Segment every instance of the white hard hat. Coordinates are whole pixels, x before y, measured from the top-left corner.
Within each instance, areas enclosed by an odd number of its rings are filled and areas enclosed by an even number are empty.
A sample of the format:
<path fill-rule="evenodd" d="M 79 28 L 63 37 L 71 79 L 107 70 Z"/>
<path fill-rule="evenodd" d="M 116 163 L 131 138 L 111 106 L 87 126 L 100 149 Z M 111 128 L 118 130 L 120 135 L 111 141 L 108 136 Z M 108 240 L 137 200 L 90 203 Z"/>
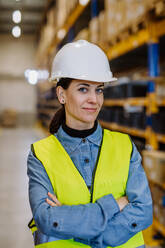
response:
<path fill-rule="evenodd" d="M 89 42 L 85 40 L 79 40 L 74 42 L 68 43 L 61 48 L 56 55 L 53 61 L 52 65 L 52 69 L 51 76 L 50 80 L 57 80 L 57 81 L 61 78 L 71 78 L 90 81 L 101 82 L 112 82 L 118 80 L 113 77 L 110 68 L 108 59 L 104 52 L 96 45 Z"/>

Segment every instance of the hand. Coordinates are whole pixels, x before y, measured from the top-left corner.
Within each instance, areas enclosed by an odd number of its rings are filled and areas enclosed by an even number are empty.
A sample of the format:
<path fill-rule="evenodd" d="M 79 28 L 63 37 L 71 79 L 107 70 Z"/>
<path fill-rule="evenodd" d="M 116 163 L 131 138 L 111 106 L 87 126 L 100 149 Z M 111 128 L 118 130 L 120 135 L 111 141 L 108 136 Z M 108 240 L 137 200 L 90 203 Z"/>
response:
<path fill-rule="evenodd" d="M 49 192 L 48 191 L 48 196 L 53 200 L 51 200 L 48 198 L 46 198 L 46 201 L 49 205 L 53 207 L 57 206 L 61 206 L 62 204 L 58 201 L 57 197 Z"/>
<path fill-rule="evenodd" d="M 125 196 L 123 197 L 122 197 L 116 200 L 119 206 L 121 212 L 123 210 L 125 206 L 129 203 L 127 197 Z"/>

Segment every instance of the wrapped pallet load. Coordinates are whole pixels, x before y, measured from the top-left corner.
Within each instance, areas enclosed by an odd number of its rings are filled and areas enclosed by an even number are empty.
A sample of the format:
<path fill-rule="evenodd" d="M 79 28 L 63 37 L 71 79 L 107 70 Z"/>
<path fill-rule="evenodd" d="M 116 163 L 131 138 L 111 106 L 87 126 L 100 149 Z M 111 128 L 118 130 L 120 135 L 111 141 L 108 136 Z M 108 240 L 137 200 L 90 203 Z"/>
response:
<path fill-rule="evenodd" d="M 50 44 L 53 38 L 55 31 L 55 27 L 51 25 L 45 25 L 42 29 L 40 33 L 40 41 L 38 49 L 37 54 L 38 61 L 44 61 L 42 60 L 46 61 L 44 57 L 44 52 L 45 54 L 46 49 Z"/>
<path fill-rule="evenodd" d="M 148 178 L 150 179 L 151 183 L 151 189 L 154 205 L 154 214 L 157 220 L 163 225 L 165 225 L 165 153 L 162 151 L 150 151 L 144 150 L 142 154 L 143 154 L 143 164 Z"/>
<path fill-rule="evenodd" d="M 65 0 L 66 4 L 67 17 L 71 15 L 72 11 L 75 9 L 79 2 L 78 0 L 73 0 L 71 1 Z"/>
<path fill-rule="evenodd" d="M 126 27 L 126 6 L 127 8 L 125 1 L 121 0 L 120 0 L 118 1 L 117 2 L 117 12 L 115 18 L 117 24 L 117 28 L 119 33 L 123 31 Z"/>
<path fill-rule="evenodd" d="M 113 43 L 119 37 L 121 37 L 121 34 L 126 27 L 126 5 L 125 1 L 121 0 L 116 1 L 114 0 L 106 0 L 105 3 L 105 13 L 107 25 L 107 40 Z"/>
<path fill-rule="evenodd" d="M 89 29 L 87 28 L 82 29 L 80 32 L 79 32 L 75 38 L 75 40 L 89 40 Z"/>
<path fill-rule="evenodd" d="M 117 28 L 117 24 L 115 18 L 115 13 L 117 13 L 117 5 L 118 7 L 117 1 L 113 0 L 105 0 L 105 16 L 107 24 L 107 26 L 105 27 L 107 27 L 106 31 L 107 35 L 107 40 L 109 41 L 113 41 L 116 37 L 118 32 Z"/>
<path fill-rule="evenodd" d="M 54 26 L 56 25 L 56 17 L 55 19 L 56 15 L 56 10 L 54 7 L 50 9 L 47 14 L 47 25 Z"/>
<path fill-rule="evenodd" d="M 57 12 L 57 16 L 56 21 L 58 29 L 59 28 L 63 26 L 66 20 L 67 16 L 67 1 L 65 0 L 58 0 L 56 4 L 57 8 L 56 6 Z"/>
<path fill-rule="evenodd" d="M 98 43 L 99 37 L 99 26 L 98 17 L 94 17 L 96 18 L 92 18 L 89 24 L 89 31 L 90 41 L 94 43 Z"/>
<path fill-rule="evenodd" d="M 2 112 L 1 117 L 1 125 L 4 127 L 16 127 L 17 123 L 17 111 L 14 109 L 6 109 Z"/>
<path fill-rule="evenodd" d="M 101 11 L 98 17 L 99 34 L 98 40 L 98 44 L 102 45 L 101 46 L 106 48 L 108 38 L 107 40 L 107 22 L 106 18 L 105 11 Z"/>
<path fill-rule="evenodd" d="M 136 33 L 138 30 L 138 24 L 145 22 L 147 11 L 147 2 L 142 0 L 123 0 L 125 1 L 126 11 L 126 27 L 132 27 L 132 28 Z"/>
<path fill-rule="evenodd" d="M 118 38 L 120 39 L 124 39 L 127 37 L 125 36 L 131 29 L 134 33 L 138 31 L 138 25 L 142 23 L 145 23 L 148 9 L 149 9 L 149 6 L 147 1 L 139 0 L 117 0 L 119 1 L 111 0 L 105 0 L 105 9 L 107 24 L 107 37 L 110 42 L 114 41 Z"/>

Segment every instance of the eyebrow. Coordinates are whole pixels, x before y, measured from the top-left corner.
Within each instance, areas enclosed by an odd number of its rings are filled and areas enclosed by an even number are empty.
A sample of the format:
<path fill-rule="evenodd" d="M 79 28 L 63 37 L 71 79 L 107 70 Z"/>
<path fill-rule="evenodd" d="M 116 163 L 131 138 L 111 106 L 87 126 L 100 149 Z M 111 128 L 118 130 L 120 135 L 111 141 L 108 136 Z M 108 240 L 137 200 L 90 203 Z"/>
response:
<path fill-rule="evenodd" d="M 82 83 L 78 84 L 78 88 L 80 86 L 85 86 L 90 87 L 90 85 L 86 83 Z M 97 86 L 97 88 L 105 86 L 103 85 L 105 84 L 101 84 Z"/>

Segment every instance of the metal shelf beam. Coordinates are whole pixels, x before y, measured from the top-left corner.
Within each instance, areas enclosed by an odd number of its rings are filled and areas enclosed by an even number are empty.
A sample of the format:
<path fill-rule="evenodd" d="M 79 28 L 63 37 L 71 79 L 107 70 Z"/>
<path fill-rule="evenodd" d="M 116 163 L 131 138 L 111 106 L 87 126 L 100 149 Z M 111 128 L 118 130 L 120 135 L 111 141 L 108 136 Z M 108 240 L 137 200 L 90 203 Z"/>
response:
<path fill-rule="evenodd" d="M 104 102 L 103 106 L 109 107 L 112 106 L 122 106 L 129 105 L 138 106 L 142 106 L 147 107 L 150 102 L 148 98 L 149 97 L 131 97 L 133 98 L 117 99 L 105 99 Z M 163 98 L 157 98 L 156 101 L 157 106 L 165 106 L 165 99 Z"/>
<path fill-rule="evenodd" d="M 148 101 L 147 97 L 136 97 L 138 98 L 134 98 L 118 99 L 108 99 L 104 100 L 104 104 L 102 105 L 107 106 L 122 106 L 129 105 L 142 106 L 146 106 L 148 105 Z"/>
<path fill-rule="evenodd" d="M 123 132 L 129 134 L 133 136 L 135 136 L 147 139 L 147 138 L 151 137 L 151 133 L 149 129 L 143 130 L 142 130 L 135 128 L 128 127 L 120 125 L 119 125 L 116 123 L 112 123 L 99 120 L 100 124 L 105 128 L 112 130 Z M 165 143 L 165 135 L 156 133 L 154 133 L 154 134 L 159 142 L 164 143 Z"/>
<path fill-rule="evenodd" d="M 125 40 L 122 41 L 113 46 L 112 46 L 106 51 L 107 57 L 108 55 L 109 60 L 111 60 L 125 54 L 126 53 L 136 48 L 141 46 L 146 43 L 149 39 L 149 33 L 147 29 L 142 29 L 144 30 L 140 30 L 137 34 L 132 35 Z"/>
<path fill-rule="evenodd" d="M 158 39 L 161 36 L 165 35 L 165 20 L 161 20 L 163 21 L 156 22 L 152 22 L 148 23 L 148 27 L 139 31 L 137 34 L 130 35 L 127 39 L 120 42 L 115 45 L 110 47 L 107 51 L 107 55 L 110 60 L 111 60 L 125 54 L 126 53 L 151 41 L 154 40 Z"/>
<path fill-rule="evenodd" d="M 156 230 L 160 231 L 160 234 L 161 232 L 164 237 L 165 235 L 165 226 L 160 223 L 155 217 L 154 219 L 154 225 L 156 229 Z"/>
<path fill-rule="evenodd" d="M 46 52 L 49 56 L 50 55 L 63 39 L 66 36 L 59 38 L 57 35 L 60 30 L 64 30 L 66 33 L 66 35 L 69 31 L 71 27 L 72 27 L 79 17 L 83 12 L 88 5 L 90 1 L 85 5 L 78 4 L 76 8 L 74 9 L 72 13 L 67 19 L 64 25 L 58 29 L 56 33 L 55 33 L 50 45 L 48 47 Z"/>
<path fill-rule="evenodd" d="M 103 121 L 100 121 L 99 119 L 100 124 L 105 128 L 114 130 L 126 133 L 131 135 L 136 136 L 143 138 L 146 138 L 147 134 L 147 132 L 145 131 L 134 128 L 127 127 L 120 125 L 119 125 L 115 123 L 111 123 Z"/>

